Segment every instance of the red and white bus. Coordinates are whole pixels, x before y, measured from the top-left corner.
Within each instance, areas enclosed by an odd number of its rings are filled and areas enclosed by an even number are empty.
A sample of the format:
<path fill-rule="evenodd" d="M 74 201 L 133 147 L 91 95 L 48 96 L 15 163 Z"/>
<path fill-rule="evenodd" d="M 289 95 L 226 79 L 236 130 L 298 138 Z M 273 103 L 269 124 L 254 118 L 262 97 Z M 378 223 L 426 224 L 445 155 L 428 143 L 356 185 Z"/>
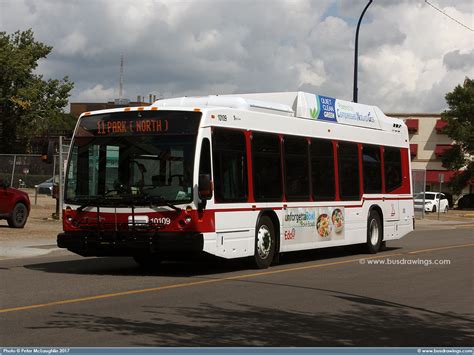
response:
<path fill-rule="evenodd" d="M 408 131 L 403 121 L 385 116 L 379 108 L 302 92 L 273 93 L 176 98 L 156 101 L 152 106 L 95 111 L 82 114 L 78 122 L 69 154 L 64 194 L 63 233 L 58 235 L 58 246 L 84 256 L 132 256 L 141 265 L 151 265 L 169 257 L 190 252 L 203 252 L 226 258 L 252 257 L 257 267 L 266 268 L 284 252 L 364 243 L 370 253 L 376 253 L 386 241 L 400 238 L 412 231 L 414 214 L 411 183 Z"/>

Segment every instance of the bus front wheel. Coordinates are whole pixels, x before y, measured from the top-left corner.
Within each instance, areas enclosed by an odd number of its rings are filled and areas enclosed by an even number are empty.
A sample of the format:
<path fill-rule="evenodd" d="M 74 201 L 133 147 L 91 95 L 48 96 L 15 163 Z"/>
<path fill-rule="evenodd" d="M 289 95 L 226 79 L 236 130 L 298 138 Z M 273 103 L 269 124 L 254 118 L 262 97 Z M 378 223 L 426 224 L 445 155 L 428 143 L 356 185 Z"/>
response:
<path fill-rule="evenodd" d="M 274 257 L 276 244 L 275 229 L 271 220 L 269 216 L 262 216 L 259 220 L 256 230 L 255 240 L 255 244 L 254 263 L 257 268 L 262 269 L 268 268 L 271 264 Z"/>
<path fill-rule="evenodd" d="M 383 242 L 383 233 L 380 215 L 374 210 L 372 210 L 369 215 L 367 226 L 367 251 L 372 254 L 377 253 L 380 249 Z"/>

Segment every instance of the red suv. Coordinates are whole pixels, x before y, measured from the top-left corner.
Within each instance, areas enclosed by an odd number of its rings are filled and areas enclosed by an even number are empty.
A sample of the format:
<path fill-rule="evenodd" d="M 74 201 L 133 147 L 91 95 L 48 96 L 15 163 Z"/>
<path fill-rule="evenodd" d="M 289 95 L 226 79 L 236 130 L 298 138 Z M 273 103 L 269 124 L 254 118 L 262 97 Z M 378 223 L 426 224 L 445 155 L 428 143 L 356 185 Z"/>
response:
<path fill-rule="evenodd" d="M 17 189 L 9 187 L 9 183 L 0 178 L 0 219 L 6 219 L 10 228 L 23 228 L 26 223 L 30 210 L 30 201 L 27 193 Z"/>

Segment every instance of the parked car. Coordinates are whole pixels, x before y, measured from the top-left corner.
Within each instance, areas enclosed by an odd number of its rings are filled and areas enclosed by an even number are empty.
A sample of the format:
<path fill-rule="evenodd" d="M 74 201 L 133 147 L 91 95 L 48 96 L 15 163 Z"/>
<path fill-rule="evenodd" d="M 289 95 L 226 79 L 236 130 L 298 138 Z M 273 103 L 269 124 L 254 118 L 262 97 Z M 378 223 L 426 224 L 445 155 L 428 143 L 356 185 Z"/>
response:
<path fill-rule="evenodd" d="M 461 197 L 458 201 L 458 208 L 461 209 L 474 208 L 474 193 L 469 193 L 471 194 L 466 194 Z"/>
<path fill-rule="evenodd" d="M 423 207 L 425 212 L 437 212 L 439 207 L 441 213 L 442 212 L 447 213 L 449 209 L 449 205 L 448 200 L 444 193 L 427 192 L 425 193 L 420 193 L 414 197 L 414 203 L 415 209 L 421 210 Z M 424 207 L 423 204 L 423 199 L 424 201 Z"/>
<path fill-rule="evenodd" d="M 38 194 L 41 194 L 52 195 L 53 187 L 54 183 L 54 179 L 53 177 L 35 186 L 37 188 L 38 192 Z"/>
<path fill-rule="evenodd" d="M 30 210 L 30 201 L 27 193 L 9 186 L 10 184 L 2 179 L 0 179 L 0 219 L 6 219 L 10 228 L 23 228 L 27 221 Z"/>

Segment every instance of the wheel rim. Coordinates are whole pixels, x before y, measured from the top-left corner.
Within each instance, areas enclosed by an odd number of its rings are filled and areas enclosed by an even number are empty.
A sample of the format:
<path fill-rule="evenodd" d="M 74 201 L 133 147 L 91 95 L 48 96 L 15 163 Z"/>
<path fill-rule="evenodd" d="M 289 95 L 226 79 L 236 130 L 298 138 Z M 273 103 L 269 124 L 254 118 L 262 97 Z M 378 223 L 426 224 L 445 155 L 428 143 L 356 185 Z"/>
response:
<path fill-rule="evenodd" d="M 15 220 L 17 224 L 21 225 L 24 221 L 26 213 L 26 209 L 22 206 L 19 206 L 16 211 L 15 216 Z"/>
<path fill-rule="evenodd" d="M 377 221 L 374 219 L 372 219 L 370 225 L 370 237 L 371 243 L 374 247 L 378 242 L 379 236 L 379 230 Z"/>
<path fill-rule="evenodd" d="M 272 244 L 271 234 L 269 229 L 266 225 L 262 225 L 259 229 L 257 235 L 257 250 L 258 254 L 261 259 L 265 259 L 269 256 Z"/>

